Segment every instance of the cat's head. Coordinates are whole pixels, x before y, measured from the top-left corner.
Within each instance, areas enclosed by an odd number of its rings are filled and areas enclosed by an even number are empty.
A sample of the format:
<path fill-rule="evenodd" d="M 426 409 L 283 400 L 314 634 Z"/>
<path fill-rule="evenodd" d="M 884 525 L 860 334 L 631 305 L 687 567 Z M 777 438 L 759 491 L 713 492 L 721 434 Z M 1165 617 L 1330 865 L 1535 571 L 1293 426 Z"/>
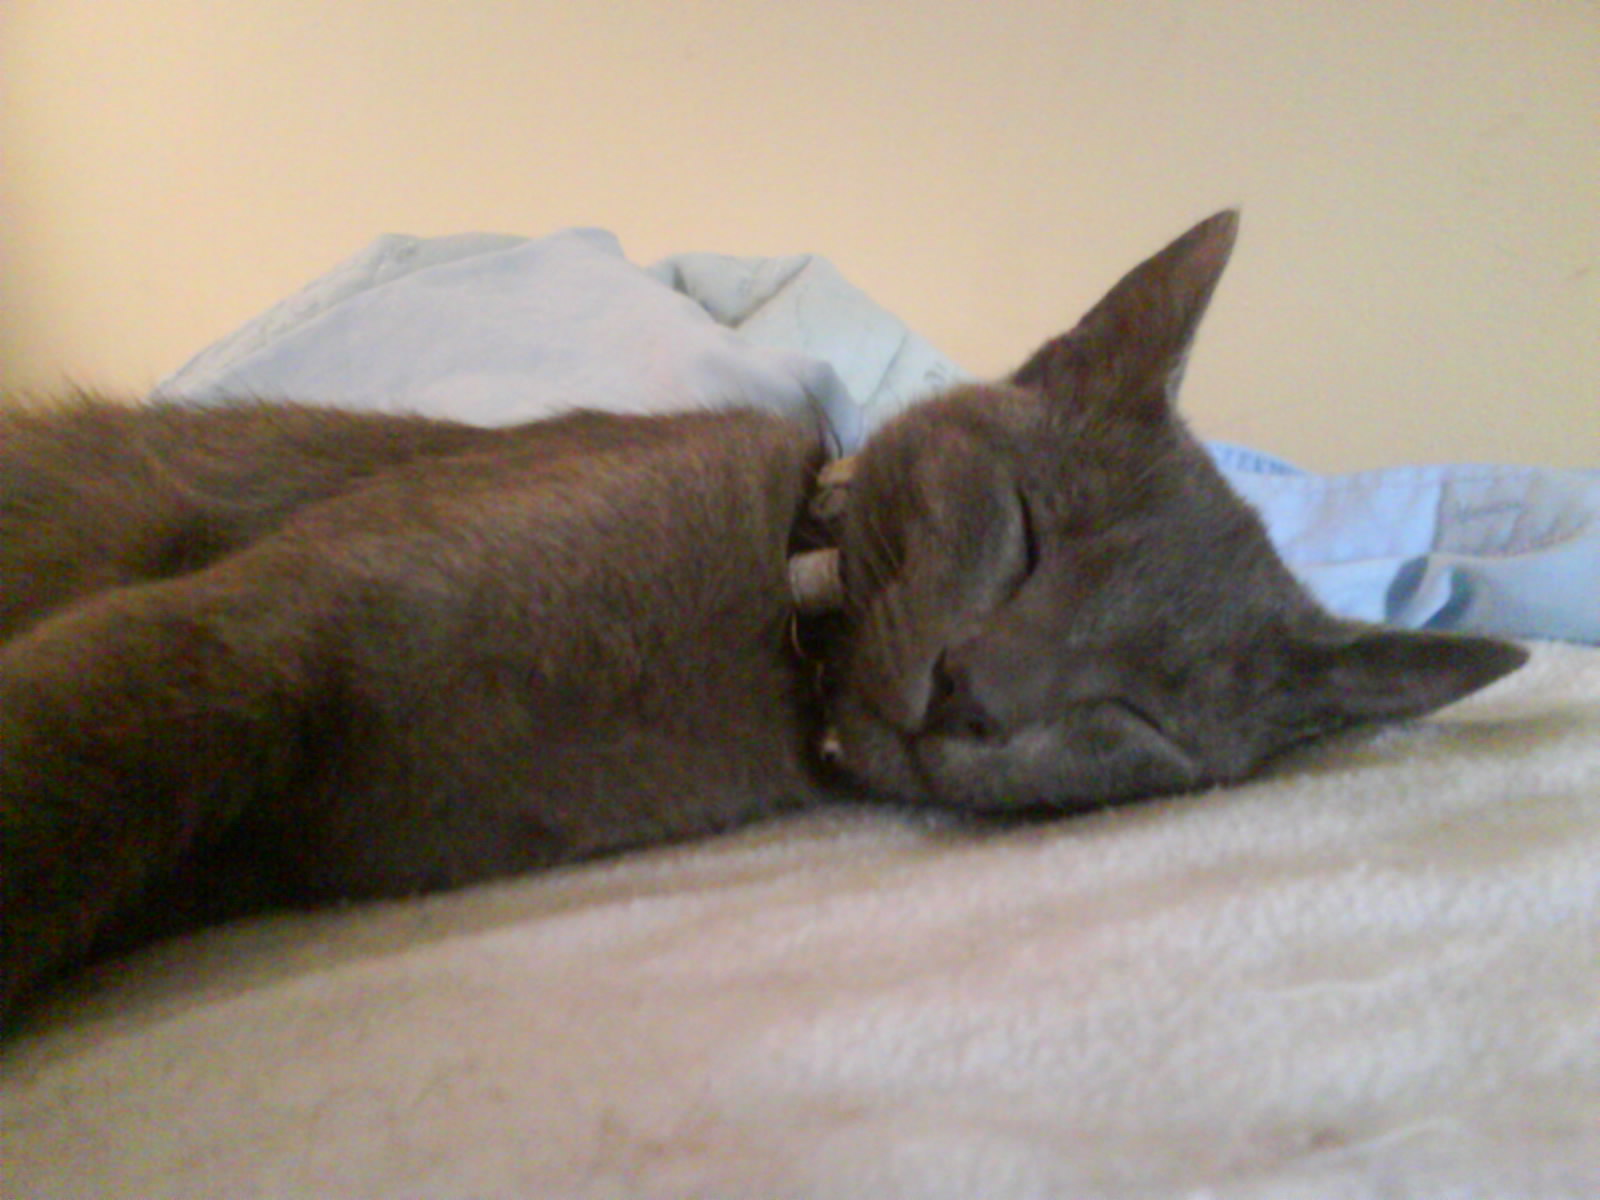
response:
<path fill-rule="evenodd" d="M 918 802 L 989 811 L 1038 807 L 1076 809 L 1240 779 L 1289 746 L 1351 725 L 1420 715 L 1481 687 L 1524 662 L 1521 648 L 1488 638 L 1388 630 L 1334 619 L 1318 607 L 1282 565 L 1254 512 L 1234 494 L 1172 407 L 1186 354 L 1234 242 L 1237 216 L 1227 211 L 1203 223 L 1127 275 L 1071 332 L 1046 344 L 1004 383 L 961 387 L 914 407 L 884 427 L 857 457 L 838 537 L 845 626 L 836 652 L 829 749 L 841 768 L 876 791 Z"/>

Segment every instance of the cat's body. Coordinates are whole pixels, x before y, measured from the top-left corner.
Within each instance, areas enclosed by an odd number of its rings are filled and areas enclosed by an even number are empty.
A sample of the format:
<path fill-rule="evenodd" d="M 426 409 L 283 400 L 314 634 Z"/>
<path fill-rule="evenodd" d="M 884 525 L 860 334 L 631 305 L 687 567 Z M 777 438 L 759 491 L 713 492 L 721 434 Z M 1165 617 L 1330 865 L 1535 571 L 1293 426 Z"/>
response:
<path fill-rule="evenodd" d="M 973 811 L 1070 810 L 1240 778 L 1286 746 L 1349 724 L 1425 712 L 1514 668 L 1522 653 L 1497 641 L 1360 630 L 1325 617 L 1300 590 L 1169 406 L 1182 359 L 1232 243 L 1233 218 L 1210 220 L 1129 275 L 1072 333 L 1047 345 L 1006 383 L 960 389 L 895 420 L 863 450 L 842 511 L 819 516 L 815 479 L 826 455 L 818 431 L 752 411 L 642 418 L 581 414 L 507 431 L 262 404 L 215 411 L 80 404 L 57 415 L 0 417 L 0 1011 L 46 973 L 102 945 L 269 904 L 411 893 L 713 830 L 846 794 Z M 838 552 L 840 611 L 802 619 L 791 593 L 790 557 L 819 543 Z"/>

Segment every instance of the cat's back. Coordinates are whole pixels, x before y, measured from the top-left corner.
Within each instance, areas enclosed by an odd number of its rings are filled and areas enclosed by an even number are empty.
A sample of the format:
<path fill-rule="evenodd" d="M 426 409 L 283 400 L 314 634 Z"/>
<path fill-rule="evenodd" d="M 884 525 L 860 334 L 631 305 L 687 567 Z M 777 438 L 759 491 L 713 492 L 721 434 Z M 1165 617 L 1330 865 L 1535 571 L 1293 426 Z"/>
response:
<path fill-rule="evenodd" d="M 76 393 L 47 406 L 0 405 L 0 616 L 0 637 L 9 636 L 47 613 L 85 596 L 120 584 L 184 574 L 266 535 L 303 508 L 346 490 L 356 482 L 409 462 L 460 452 L 496 434 L 443 422 L 255 400 L 218 407 L 122 403 Z"/>
<path fill-rule="evenodd" d="M 490 429 L 423 417 L 254 400 L 214 406 L 162 403 L 136 406 L 77 394 L 47 408 L 0 407 L 0 633 L 2 639 L 83 596 L 125 583 L 167 578 L 197 570 L 327 508 L 326 521 L 354 533 L 377 522 L 393 527 L 431 510 L 478 508 L 477 517 L 519 503 L 556 516 L 565 508 L 615 507 L 630 489 L 643 493 L 627 503 L 646 512 L 663 502 L 693 508 L 697 496 L 742 495 L 739 510 L 819 454 L 815 432 L 759 411 L 730 411 L 643 417 L 583 411 L 515 427 Z M 330 504 L 359 492 L 371 493 L 365 504 Z"/>

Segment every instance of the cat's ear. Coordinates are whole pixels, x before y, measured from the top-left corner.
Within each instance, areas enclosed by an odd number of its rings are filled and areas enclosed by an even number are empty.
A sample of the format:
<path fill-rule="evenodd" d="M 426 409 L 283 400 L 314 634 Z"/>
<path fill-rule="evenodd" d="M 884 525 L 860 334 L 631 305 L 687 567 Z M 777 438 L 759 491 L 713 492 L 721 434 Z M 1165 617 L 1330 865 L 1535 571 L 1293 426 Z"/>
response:
<path fill-rule="evenodd" d="M 1403 719 L 1422 715 L 1468 695 L 1520 667 L 1529 656 L 1522 646 L 1492 638 L 1461 634 L 1409 631 L 1359 626 L 1338 640 L 1301 649 L 1302 698 L 1339 724 Z"/>
<path fill-rule="evenodd" d="M 1037 390 L 1062 403 L 1145 421 L 1164 420 L 1170 415 L 1191 343 L 1233 247 L 1238 229 L 1238 211 L 1224 210 L 1201 223 L 1131 271 L 1068 333 L 1044 345 L 1011 377 L 1012 384 Z"/>

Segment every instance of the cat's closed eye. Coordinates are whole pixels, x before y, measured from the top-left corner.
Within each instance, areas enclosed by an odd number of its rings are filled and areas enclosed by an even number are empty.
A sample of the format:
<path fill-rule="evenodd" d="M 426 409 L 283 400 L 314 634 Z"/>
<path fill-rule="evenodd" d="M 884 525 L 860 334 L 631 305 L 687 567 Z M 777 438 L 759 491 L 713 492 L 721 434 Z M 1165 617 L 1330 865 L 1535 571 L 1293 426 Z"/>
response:
<path fill-rule="evenodd" d="M 1171 744 L 1173 740 L 1163 722 L 1148 709 L 1124 696 L 1112 696 L 1098 702 L 1113 713 L 1119 721 L 1154 734 Z"/>
<path fill-rule="evenodd" d="M 1040 549 L 1039 532 L 1034 512 L 1025 488 L 1019 487 L 1016 491 L 1016 497 L 1020 518 L 1023 555 L 1023 567 L 1018 584 L 1019 589 L 1036 571 L 1040 561 Z"/>

